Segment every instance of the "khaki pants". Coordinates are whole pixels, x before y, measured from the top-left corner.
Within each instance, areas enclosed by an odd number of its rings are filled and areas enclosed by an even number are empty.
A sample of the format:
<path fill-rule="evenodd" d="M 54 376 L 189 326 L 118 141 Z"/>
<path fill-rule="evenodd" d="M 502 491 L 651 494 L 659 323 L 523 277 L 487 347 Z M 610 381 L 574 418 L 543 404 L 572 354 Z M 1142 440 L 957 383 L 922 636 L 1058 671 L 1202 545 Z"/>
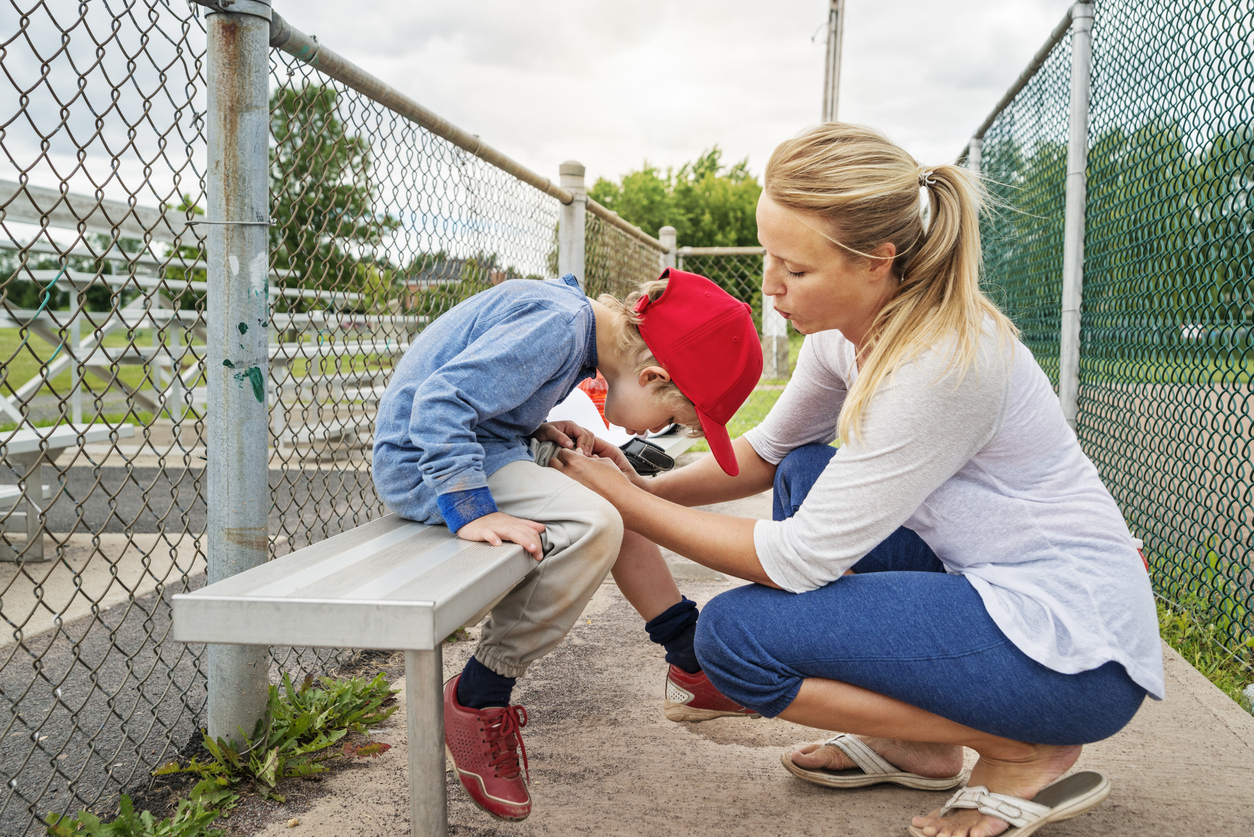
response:
<path fill-rule="evenodd" d="M 547 529 L 542 535 L 544 558 L 492 609 L 474 656 L 491 670 L 505 677 L 520 677 L 530 663 L 553 650 L 567 634 L 618 557 L 623 535 L 621 516 L 605 499 L 555 470 L 526 461 L 507 464 L 488 478 L 488 487 L 499 510 L 513 516 L 543 523 Z"/>

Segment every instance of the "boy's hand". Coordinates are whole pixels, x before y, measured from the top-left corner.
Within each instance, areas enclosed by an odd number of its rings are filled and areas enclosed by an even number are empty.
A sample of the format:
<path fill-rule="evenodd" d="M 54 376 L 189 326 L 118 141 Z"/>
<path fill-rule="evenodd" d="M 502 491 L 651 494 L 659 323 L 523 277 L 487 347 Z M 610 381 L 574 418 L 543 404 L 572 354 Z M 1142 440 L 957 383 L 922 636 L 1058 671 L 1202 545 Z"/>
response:
<path fill-rule="evenodd" d="M 494 546 L 500 546 L 505 540 L 523 547 L 537 562 L 543 558 L 539 534 L 545 530 L 544 524 L 529 520 L 518 518 L 498 511 L 477 518 L 463 525 L 456 533 L 458 537 L 469 541 L 486 542 Z"/>
<path fill-rule="evenodd" d="M 544 422 L 531 436 L 541 442 L 552 441 L 562 448 L 574 450 L 585 455 L 593 452 L 595 443 L 600 440 L 592 432 L 570 421 Z"/>

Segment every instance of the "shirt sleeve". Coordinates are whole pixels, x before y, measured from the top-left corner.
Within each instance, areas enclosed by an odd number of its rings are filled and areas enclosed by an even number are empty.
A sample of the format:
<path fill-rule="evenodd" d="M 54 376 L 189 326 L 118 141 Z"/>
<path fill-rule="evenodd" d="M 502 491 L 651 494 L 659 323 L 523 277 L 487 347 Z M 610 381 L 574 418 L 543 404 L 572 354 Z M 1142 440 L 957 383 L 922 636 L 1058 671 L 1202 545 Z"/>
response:
<path fill-rule="evenodd" d="M 819 339 L 808 336 L 802 344 L 794 372 L 783 392 L 762 423 L 746 433 L 745 438 L 764 461 L 777 465 L 792 449 L 811 443 L 827 444 L 835 440 L 837 419 L 847 393 L 846 383 L 840 372 L 827 362 L 817 348 Z"/>
<path fill-rule="evenodd" d="M 902 366 L 884 381 L 867 406 L 859 437 L 845 442 L 833 457 L 794 517 L 784 521 L 758 521 L 754 529 L 755 548 L 766 574 L 783 589 L 798 593 L 830 584 L 903 524 L 936 488 L 949 479 L 1000 431 L 1008 402 L 1011 364 L 1000 352 L 991 362 L 977 361 L 959 380 L 957 372 L 939 352 L 928 352 Z M 985 341 L 982 348 L 995 350 L 996 342 Z"/>
<path fill-rule="evenodd" d="M 575 331 L 566 312 L 532 308 L 504 318 L 481 335 L 415 389 L 408 433 L 415 447 L 423 452 L 417 462 L 424 481 L 432 490 L 451 530 L 496 509 L 487 488 L 487 478 L 483 468 L 484 452 L 475 432 L 481 422 L 511 411 L 531 399 L 542 385 L 562 374 L 565 368 L 581 359 L 584 346 L 576 344 Z"/>

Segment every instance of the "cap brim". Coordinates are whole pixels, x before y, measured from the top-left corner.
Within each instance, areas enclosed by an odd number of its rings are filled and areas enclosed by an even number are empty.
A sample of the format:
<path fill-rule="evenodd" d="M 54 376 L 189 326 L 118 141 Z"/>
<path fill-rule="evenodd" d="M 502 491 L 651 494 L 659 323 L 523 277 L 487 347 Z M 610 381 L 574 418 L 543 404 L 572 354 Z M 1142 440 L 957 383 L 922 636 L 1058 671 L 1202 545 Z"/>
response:
<path fill-rule="evenodd" d="M 698 408 L 697 413 L 706 440 L 716 460 L 725 473 L 731 476 L 738 476 L 739 471 L 738 464 L 726 427 L 713 419 Z"/>

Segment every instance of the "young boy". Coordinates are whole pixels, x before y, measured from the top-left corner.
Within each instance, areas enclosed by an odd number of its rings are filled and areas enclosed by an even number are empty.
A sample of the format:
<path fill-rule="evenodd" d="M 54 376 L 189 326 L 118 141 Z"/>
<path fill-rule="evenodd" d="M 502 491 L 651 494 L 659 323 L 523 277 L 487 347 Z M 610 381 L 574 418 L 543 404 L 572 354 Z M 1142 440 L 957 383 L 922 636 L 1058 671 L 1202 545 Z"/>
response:
<path fill-rule="evenodd" d="M 545 423 L 545 416 L 580 383 L 600 370 L 607 384 L 606 419 L 638 435 L 678 423 L 703 432 L 724 471 L 738 472 L 725 425 L 759 380 L 763 359 L 749 309 L 704 277 L 669 269 L 621 302 L 608 295 L 589 301 L 572 275 L 553 281 L 510 280 L 461 303 L 427 327 L 403 356 L 378 407 L 373 464 L 375 487 L 385 503 L 403 518 L 445 524 L 461 538 L 498 545 L 507 540 L 525 548 L 539 564 L 493 608 L 472 659 L 445 687 L 445 744 L 470 799 L 494 817 L 518 821 L 530 814 L 530 793 L 517 761 L 526 709 L 510 705 L 511 689 L 528 665 L 559 645 L 610 568 L 625 595 L 646 620 L 650 637 L 668 650 L 667 715 L 681 721 L 749 712 L 718 694 L 700 669 L 691 646 L 697 615 L 695 604 L 681 597 L 656 546 L 624 529 L 617 511 L 594 492 L 534 460 L 529 441 L 548 441 L 592 455 L 608 445 L 571 422 Z"/>

